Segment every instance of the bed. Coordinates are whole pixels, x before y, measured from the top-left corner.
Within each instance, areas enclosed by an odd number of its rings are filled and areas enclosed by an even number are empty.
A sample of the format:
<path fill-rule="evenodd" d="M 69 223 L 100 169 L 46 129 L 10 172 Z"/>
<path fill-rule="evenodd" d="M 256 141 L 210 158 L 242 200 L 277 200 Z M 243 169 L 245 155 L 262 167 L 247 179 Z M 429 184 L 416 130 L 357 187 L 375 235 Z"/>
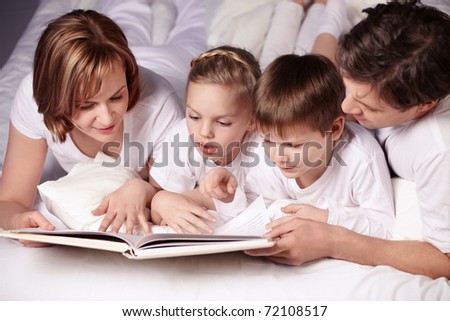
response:
<path fill-rule="evenodd" d="M 233 253 L 139 261 L 131 261 L 119 254 L 71 247 L 54 246 L 45 248 L 25 248 L 10 240 L 0 238 L 0 300 L 254 300 L 450 300 L 450 280 L 443 278 L 436 279 L 405 273 L 386 266 L 371 267 L 333 259 L 323 259 L 297 267 L 278 265 L 262 258 L 253 258 L 239 252 Z M 250 48 L 258 57 L 264 44 L 264 37 L 270 27 L 272 15 L 278 0 L 248 0 L 244 1 L 224 0 L 208 0 L 206 7 L 207 46 L 212 46 L 219 41 Z M 39 6 L 9 59 L 0 72 L 0 155 L 4 154 L 7 138 L 10 105 L 17 87 L 23 76 L 31 70 L 31 63 L 37 38 L 46 22 L 73 8 L 91 8 L 100 10 L 98 5 L 107 5 L 108 1 L 82 0 L 41 0 Z M 393 183 L 395 194 L 397 222 L 394 235 L 398 239 L 417 239 L 420 234 L 420 220 L 413 182 L 394 178 Z M 173 23 L 174 15 L 169 0 L 149 0 L 148 6 L 154 5 L 148 12 L 153 18 L 153 44 L 163 43 Z M 349 0 L 347 4 L 350 18 L 354 22 L 361 18 L 360 9 L 378 2 Z M 49 154 L 43 180 L 55 179 L 65 173 L 56 167 L 53 158 Z M 38 199 L 36 206 L 52 220 L 57 222 Z M 146 11 L 139 10 L 136 14 L 143 15 Z M 3 156 L 0 160 L 0 170 L 2 164 Z"/>

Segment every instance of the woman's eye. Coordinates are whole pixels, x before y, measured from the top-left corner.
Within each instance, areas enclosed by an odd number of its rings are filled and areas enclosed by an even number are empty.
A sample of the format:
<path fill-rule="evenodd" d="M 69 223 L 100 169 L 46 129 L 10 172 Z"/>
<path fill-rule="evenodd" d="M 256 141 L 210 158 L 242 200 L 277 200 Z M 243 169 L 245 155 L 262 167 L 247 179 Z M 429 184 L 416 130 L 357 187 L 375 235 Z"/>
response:
<path fill-rule="evenodd" d="M 197 120 L 200 118 L 198 116 L 190 115 L 188 117 L 193 120 Z"/>
<path fill-rule="evenodd" d="M 110 98 L 110 100 L 114 101 L 122 99 L 123 96 L 121 95 L 117 96 L 115 96 Z"/>
<path fill-rule="evenodd" d="M 87 105 L 82 105 L 78 108 L 81 110 L 89 110 L 89 109 L 93 108 L 94 105 L 92 104 L 85 104 Z"/>

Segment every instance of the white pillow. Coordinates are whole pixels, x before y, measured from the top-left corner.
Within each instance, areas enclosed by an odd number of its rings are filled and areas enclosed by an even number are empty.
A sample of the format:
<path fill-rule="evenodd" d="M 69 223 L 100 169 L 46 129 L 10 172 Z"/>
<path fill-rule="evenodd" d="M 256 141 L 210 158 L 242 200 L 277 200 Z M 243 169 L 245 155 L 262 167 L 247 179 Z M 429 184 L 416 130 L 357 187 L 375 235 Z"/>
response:
<path fill-rule="evenodd" d="M 108 167 L 102 166 L 102 161 L 107 161 L 111 162 L 112 159 L 103 154 L 99 153 L 94 162 L 76 164 L 70 172 L 65 176 L 57 180 L 44 182 L 38 186 L 38 190 L 43 201 L 48 211 L 57 217 L 70 229 L 85 230 L 98 230 L 104 215 L 94 216 L 90 212 L 97 207 L 106 196 L 120 187 L 129 180 L 138 176 L 135 171 L 129 169 L 122 166 Z M 124 227 L 122 227 L 121 232 L 125 232 Z"/>

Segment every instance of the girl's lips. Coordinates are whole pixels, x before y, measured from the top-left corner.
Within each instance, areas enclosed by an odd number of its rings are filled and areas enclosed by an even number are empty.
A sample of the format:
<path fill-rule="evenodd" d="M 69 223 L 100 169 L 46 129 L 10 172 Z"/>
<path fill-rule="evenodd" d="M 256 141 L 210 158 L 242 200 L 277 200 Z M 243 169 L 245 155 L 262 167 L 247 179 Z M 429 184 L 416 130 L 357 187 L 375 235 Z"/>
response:
<path fill-rule="evenodd" d="M 217 151 L 217 147 L 212 144 L 199 143 L 198 146 L 201 151 L 206 154 L 211 154 L 216 152 Z"/>

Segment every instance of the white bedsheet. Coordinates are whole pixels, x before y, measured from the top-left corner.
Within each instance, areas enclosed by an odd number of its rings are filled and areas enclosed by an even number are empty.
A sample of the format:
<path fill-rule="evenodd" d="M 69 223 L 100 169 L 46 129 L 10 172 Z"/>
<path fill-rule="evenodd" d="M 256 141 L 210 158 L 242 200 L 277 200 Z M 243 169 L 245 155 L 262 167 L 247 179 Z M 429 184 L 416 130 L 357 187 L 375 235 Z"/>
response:
<path fill-rule="evenodd" d="M 26 248 L 10 240 L 0 238 L 0 300 L 234 300 L 450 300 L 450 281 L 444 278 L 433 280 L 427 277 L 408 274 L 385 266 L 371 267 L 333 259 L 324 259 L 297 267 L 279 265 L 260 258 L 254 258 L 238 253 L 141 261 L 130 261 L 119 254 L 85 249 L 57 246 L 42 248 Z M 101 1 L 87 0 L 42 0 L 40 5 L 24 34 L 18 43 L 10 59 L 0 72 L 0 155 L 5 149 L 8 126 L 10 104 L 16 88 L 24 75 L 31 70 L 31 63 L 36 40 L 47 21 L 75 7 L 92 8 Z M 415 204 L 414 183 L 401 180 L 394 180 L 394 185 L 399 223 L 396 229 L 396 238 L 416 238 L 420 227 L 417 208 Z M 377 1 L 358 1 L 348 0 L 354 18 L 359 8 Z M 209 0 L 208 10 L 212 12 L 220 7 L 217 0 Z M 62 173 L 54 170 L 44 175 L 44 179 L 55 178 Z M 210 26 L 216 16 L 208 16 Z"/>

